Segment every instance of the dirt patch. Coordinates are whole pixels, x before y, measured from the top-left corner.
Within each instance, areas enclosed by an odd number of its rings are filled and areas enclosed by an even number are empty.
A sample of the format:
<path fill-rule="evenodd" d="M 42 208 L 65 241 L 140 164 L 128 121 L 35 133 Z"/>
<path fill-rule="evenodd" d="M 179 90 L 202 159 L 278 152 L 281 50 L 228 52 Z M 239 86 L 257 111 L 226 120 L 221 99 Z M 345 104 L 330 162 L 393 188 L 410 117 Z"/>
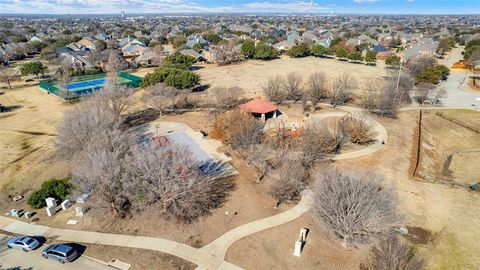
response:
<path fill-rule="evenodd" d="M 254 234 L 235 242 L 227 252 L 226 256 L 226 260 L 247 269 L 327 269 L 331 270 L 342 269 L 358 269 L 360 263 L 364 262 L 369 245 L 362 245 L 355 248 L 346 249 L 342 248 L 339 242 L 326 230 L 314 221 L 311 210 L 298 219 L 283 225 Z M 294 246 L 295 242 L 298 238 L 299 232 L 302 227 L 307 227 L 309 231 L 301 257 L 293 256 Z"/>
<path fill-rule="evenodd" d="M 431 241 L 433 240 L 433 236 L 431 232 L 422 228 L 418 227 L 407 226 L 408 231 L 408 235 L 404 236 L 404 237 L 412 243 L 416 245 L 426 245 Z"/>
<path fill-rule="evenodd" d="M 114 259 L 131 264 L 130 270 L 141 270 L 145 269 L 166 270 L 191 270 L 196 268 L 196 265 L 178 257 L 160 252 L 150 250 L 112 246 L 108 246 L 93 244 L 81 244 L 87 247 L 84 254 L 85 255 L 107 262 Z"/>
<path fill-rule="evenodd" d="M 421 139 L 421 151 L 418 175 L 428 180 L 433 179 L 436 181 L 448 183 L 449 182 L 465 186 L 469 184 L 474 183 L 480 174 L 480 168 L 474 164 L 480 163 L 480 134 L 471 128 L 461 125 L 450 119 L 461 119 L 466 122 L 473 123 L 480 121 L 480 113 L 466 115 L 464 111 L 459 111 L 458 115 L 453 111 L 447 111 L 449 119 L 445 119 L 444 112 L 425 112 L 424 117 Z"/>

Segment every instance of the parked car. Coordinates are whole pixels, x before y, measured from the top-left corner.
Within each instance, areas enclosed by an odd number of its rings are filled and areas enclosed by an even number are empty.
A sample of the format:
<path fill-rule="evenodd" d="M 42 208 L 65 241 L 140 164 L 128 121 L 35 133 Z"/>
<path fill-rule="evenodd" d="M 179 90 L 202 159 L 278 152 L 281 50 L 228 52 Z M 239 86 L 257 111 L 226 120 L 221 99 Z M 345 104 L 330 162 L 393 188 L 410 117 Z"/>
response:
<path fill-rule="evenodd" d="M 17 237 L 14 237 L 10 239 L 7 243 L 8 248 L 13 248 L 22 250 L 26 252 L 33 250 L 39 246 L 40 245 L 39 241 L 31 237 L 25 236 L 21 236 Z"/>
<path fill-rule="evenodd" d="M 75 248 L 69 245 L 65 244 L 55 244 L 47 247 L 43 250 L 42 255 L 45 259 L 54 259 L 59 261 L 60 263 L 71 262 L 78 256 L 78 252 L 75 249 Z"/>

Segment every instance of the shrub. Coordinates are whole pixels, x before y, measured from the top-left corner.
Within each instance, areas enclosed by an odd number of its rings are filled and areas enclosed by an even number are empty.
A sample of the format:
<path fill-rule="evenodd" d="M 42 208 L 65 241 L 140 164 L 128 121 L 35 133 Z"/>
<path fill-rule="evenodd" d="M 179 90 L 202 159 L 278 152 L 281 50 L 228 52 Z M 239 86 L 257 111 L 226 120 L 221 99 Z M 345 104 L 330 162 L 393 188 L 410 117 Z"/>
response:
<path fill-rule="evenodd" d="M 42 184 L 40 189 L 32 193 L 28 199 L 28 203 L 31 207 L 35 209 L 39 209 L 46 206 L 45 198 L 51 197 L 57 199 L 61 201 L 65 200 L 70 193 L 72 187 L 69 182 L 69 178 L 59 179 L 52 178 L 46 181 Z"/>
<path fill-rule="evenodd" d="M 307 45 L 303 43 L 298 45 L 293 46 L 289 51 L 288 49 L 288 55 L 291 57 L 295 58 L 307 56 L 310 54 L 310 51 Z"/>
<path fill-rule="evenodd" d="M 158 68 L 152 73 L 147 74 L 144 78 L 142 82 L 141 87 L 146 87 L 150 85 L 154 85 L 163 82 L 165 83 L 165 85 L 174 87 L 178 89 L 184 89 L 191 88 L 199 84 L 200 76 L 188 70 L 180 69 L 176 68 L 162 67 Z"/>
<path fill-rule="evenodd" d="M 276 58 L 278 55 L 278 53 L 274 47 L 266 44 L 261 44 L 256 47 L 255 52 L 254 58 L 257 59 L 264 60 L 268 60 Z"/>
<path fill-rule="evenodd" d="M 400 59 L 401 61 L 400 57 L 395 55 L 390 55 L 392 56 L 387 57 L 385 61 L 385 64 L 393 67 L 396 67 L 400 65 Z"/>
<path fill-rule="evenodd" d="M 173 54 L 168 56 L 164 59 L 164 66 L 169 67 L 181 69 L 187 69 L 191 67 L 196 61 L 196 60 L 193 56 L 181 54 L 177 52 Z"/>
<path fill-rule="evenodd" d="M 348 54 L 348 51 L 346 49 L 342 48 L 338 48 L 335 52 L 336 57 L 341 58 L 347 58 Z"/>

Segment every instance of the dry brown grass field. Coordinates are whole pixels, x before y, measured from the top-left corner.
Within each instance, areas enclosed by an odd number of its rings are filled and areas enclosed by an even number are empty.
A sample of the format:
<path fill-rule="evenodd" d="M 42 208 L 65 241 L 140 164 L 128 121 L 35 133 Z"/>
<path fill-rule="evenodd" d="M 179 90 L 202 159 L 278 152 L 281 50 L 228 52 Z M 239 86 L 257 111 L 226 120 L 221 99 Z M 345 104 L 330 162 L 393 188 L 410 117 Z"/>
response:
<path fill-rule="evenodd" d="M 281 58 L 269 61 L 264 61 L 256 60 L 240 62 L 234 65 L 224 66 L 208 65 L 197 72 L 201 77 L 203 84 L 207 84 L 211 86 L 222 86 L 226 87 L 237 86 L 245 89 L 245 97 L 263 96 L 263 92 L 262 88 L 267 82 L 269 78 L 278 75 L 285 75 L 291 72 L 298 72 L 302 77 L 305 82 L 309 75 L 315 72 L 324 72 L 329 78 L 334 79 L 335 77 L 344 73 L 348 73 L 358 81 L 360 89 L 365 82 L 373 80 L 380 80 L 389 74 L 383 63 L 379 63 L 378 66 L 368 66 L 343 62 L 333 59 L 324 59 L 315 57 L 295 58 L 291 58 L 287 56 L 282 56 Z"/>
<path fill-rule="evenodd" d="M 451 188 L 447 186 L 412 180 L 408 174 L 412 158 L 413 136 L 418 114 L 414 112 L 402 112 L 397 119 L 373 117 L 388 129 L 389 140 L 385 148 L 370 156 L 353 160 L 337 161 L 336 165 L 347 169 L 358 168 L 375 172 L 384 176 L 386 185 L 396 190 L 401 211 L 405 216 L 405 225 L 415 229 L 412 241 L 427 260 L 429 269 L 476 269 L 480 262 L 477 252 L 480 248 L 480 218 L 477 213 L 480 208 L 479 194 L 470 192 L 464 187 Z M 0 104 L 21 106 L 14 111 L 0 114 L 0 164 L 1 212 L 13 207 L 26 207 L 25 200 L 15 204 L 7 197 L 20 194 L 27 196 L 45 180 L 52 177 L 62 177 L 69 174 L 69 164 L 55 159 L 54 147 L 56 127 L 63 117 L 63 112 L 72 106 L 34 86 L 5 92 L 0 97 Z M 227 254 L 227 260 L 250 269 L 355 269 L 365 260 L 367 245 L 345 251 L 324 228 L 313 221 L 312 214 L 308 212 L 298 220 L 247 237 L 234 244 Z M 292 205 L 284 205 L 279 209 L 274 209 L 274 200 L 265 195 L 263 183 L 256 183 L 254 170 L 233 155 L 233 166 L 241 172 L 236 181 L 237 186 L 226 203 L 210 215 L 190 225 L 181 225 L 146 215 L 142 215 L 125 221 L 107 224 L 87 215 L 74 228 L 163 237 L 199 246 L 207 244 L 223 233 L 239 225 L 284 211 Z M 246 98 L 262 94 L 261 88 L 270 76 L 285 74 L 291 71 L 298 71 L 306 80 L 313 71 L 323 71 L 332 78 L 347 71 L 361 83 L 387 76 L 388 72 L 383 66 L 370 67 L 311 57 L 297 59 L 283 58 L 271 61 L 248 61 L 229 66 L 217 66 L 209 65 L 197 72 L 202 76 L 202 82 L 211 86 L 239 86 L 246 90 Z M 479 148 L 480 137 L 433 114 L 426 115 L 426 131 L 424 145 L 433 149 L 427 160 L 422 160 L 421 166 L 428 164 L 437 171 L 443 165 L 446 154 L 457 149 Z M 212 117 L 209 113 L 196 112 L 188 114 L 165 116 L 165 121 L 184 122 L 196 130 L 209 130 Z M 456 177 L 465 177 L 457 173 L 464 172 L 477 176 L 478 166 L 468 167 L 464 164 L 478 164 L 478 155 L 464 157 L 457 165 L 455 158 L 451 167 Z M 301 227 L 311 228 L 303 258 L 292 257 L 293 244 Z M 44 211 L 39 211 L 40 223 L 65 228 L 65 222 L 74 216 L 73 211 L 60 212 L 54 219 L 46 219 Z M 480 122 L 479 114 L 466 111 L 447 112 L 477 126 Z M 300 103 L 280 108 L 290 116 L 299 118 L 303 117 Z M 230 221 L 225 211 L 238 212 L 237 216 Z M 152 69 L 136 72 L 142 76 Z M 116 256 L 123 250 L 118 250 L 108 256 Z M 141 269 L 142 264 L 135 264 L 136 269 Z M 323 107 L 319 112 L 332 110 Z M 133 258 L 136 251 L 131 251 Z"/>

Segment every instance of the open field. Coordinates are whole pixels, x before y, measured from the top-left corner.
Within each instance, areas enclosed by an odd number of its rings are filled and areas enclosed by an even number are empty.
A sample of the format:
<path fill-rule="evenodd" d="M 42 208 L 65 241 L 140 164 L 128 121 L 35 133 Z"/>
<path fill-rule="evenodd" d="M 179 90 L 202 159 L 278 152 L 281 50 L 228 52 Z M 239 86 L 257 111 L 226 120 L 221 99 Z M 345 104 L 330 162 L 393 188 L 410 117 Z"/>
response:
<path fill-rule="evenodd" d="M 474 214 L 480 209 L 479 193 L 470 192 L 465 188 L 454 188 L 411 180 L 408 173 L 412 158 L 413 135 L 417 120 L 418 112 L 401 112 L 398 119 L 372 117 L 388 129 L 389 139 L 384 149 L 364 158 L 335 162 L 338 166 L 348 169 L 357 168 L 378 173 L 385 176 L 385 184 L 397 191 L 401 211 L 405 216 L 405 225 L 423 232 L 419 238 L 412 240 L 428 260 L 429 269 L 474 269 L 480 262 L 476 252 L 480 247 L 480 217 Z M 25 199 L 13 204 L 7 195 L 29 194 L 48 178 L 69 175 L 69 164 L 54 159 L 54 147 L 56 127 L 61 120 L 65 110 L 75 105 L 66 104 L 36 86 L 2 93 L 0 97 L 0 104 L 20 107 L 12 112 L 0 114 L 0 160 L 1 210 L 26 208 Z M 276 214 L 292 206 L 284 203 L 279 209 L 274 209 L 274 200 L 265 194 L 264 183 L 256 183 L 255 171 L 224 146 L 216 150 L 232 156 L 232 164 L 240 173 L 236 179 L 236 187 L 224 205 L 193 224 L 181 224 L 171 221 L 166 221 L 150 213 L 144 213 L 129 219 L 116 222 L 106 222 L 88 214 L 70 229 L 81 229 L 135 235 L 146 235 L 171 239 L 197 247 L 205 245 L 231 229 L 248 222 Z M 314 222 L 310 211 L 299 219 L 281 226 L 254 234 L 235 243 L 227 254 L 227 260 L 246 268 L 269 269 L 283 267 L 287 269 L 302 267 L 306 269 L 356 269 L 365 259 L 367 245 L 343 251 L 322 226 Z M 323 70 L 331 76 L 347 69 L 355 76 L 363 75 L 361 80 L 380 78 L 388 73 L 384 68 L 370 67 L 310 57 L 303 59 L 284 58 L 268 62 L 251 61 L 223 67 L 209 66 L 198 71 L 206 83 L 226 86 L 239 85 L 248 91 L 247 96 L 261 95 L 261 87 L 270 76 L 296 70 L 306 78 L 312 71 Z M 435 148 L 433 166 L 441 169 L 447 153 L 456 149 L 478 148 L 479 136 L 431 113 L 426 118 L 426 129 L 432 131 L 423 144 Z M 188 124 L 194 131 L 209 130 L 214 116 L 204 112 L 193 112 L 180 115 L 164 115 L 160 120 Z M 454 174 L 460 172 L 475 175 L 478 170 L 473 164 L 478 164 L 478 154 L 469 154 L 452 160 L 451 168 Z M 67 227 L 66 222 L 74 217 L 74 209 L 59 212 L 54 218 L 48 218 L 42 208 L 38 214 L 40 223 L 55 227 Z M 293 244 L 301 227 L 311 228 L 303 258 L 292 257 Z M 466 111 L 449 111 L 447 115 L 461 118 L 471 125 L 479 126 L 480 120 L 477 113 Z M 293 118 L 304 118 L 300 103 L 280 108 Z M 116 257 L 121 260 L 120 253 L 136 258 L 141 251 L 115 249 L 101 258 Z M 146 261 L 159 254 L 147 254 Z M 168 269 L 172 264 L 166 263 L 160 269 Z M 319 112 L 333 111 L 329 108 L 322 108 Z M 147 70 L 141 70 L 136 75 L 146 74 Z M 144 264 L 134 262 L 136 266 L 141 268 Z"/>
<path fill-rule="evenodd" d="M 384 176 L 386 186 L 394 189 L 398 195 L 399 208 L 405 217 L 404 224 L 408 227 L 413 236 L 406 238 L 417 246 L 421 255 L 426 259 L 428 269 L 476 269 L 480 262 L 476 252 L 480 247 L 480 217 L 475 214 L 480 208 L 479 194 L 470 192 L 465 188 L 452 188 L 441 185 L 421 182 L 410 179 L 408 173 L 412 156 L 413 135 L 418 112 L 402 112 L 397 119 L 373 117 L 387 128 L 389 135 L 389 141 L 385 148 L 372 155 L 358 159 L 337 161 L 336 165 L 347 170 L 357 169 L 374 172 Z M 279 265 L 286 269 L 301 267 L 305 269 L 358 269 L 359 264 L 365 261 L 366 246 L 360 246 L 351 250 L 342 250 L 340 244 L 331 239 L 324 227 L 313 222 L 312 213 L 308 212 L 300 219 L 275 228 L 264 231 L 240 240 L 232 246 L 227 254 L 227 259 L 241 266 L 260 269 L 276 269 Z M 310 229 L 303 257 L 297 258 L 292 255 L 294 243 L 302 226 Z M 244 252 L 252 261 L 241 260 Z M 282 238 L 274 237 L 282 234 Z"/>
<path fill-rule="evenodd" d="M 479 127 L 480 119 L 480 113 L 472 111 L 456 111 L 430 112 L 424 114 L 422 129 L 422 141 L 419 173 L 428 177 L 436 177 L 449 181 L 453 181 L 464 186 L 470 184 L 480 181 L 480 169 L 478 165 L 480 162 L 480 134 L 456 123 L 441 117 L 436 113 L 441 113 L 446 116 L 455 121 L 459 121 L 473 127 Z"/>
<path fill-rule="evenodd" d="M 10 91 L 6 91 L 0 95 L 0 104 L 7 106 L 17 106 L 18 109 L 0 115 L 0 185 L 3 195 L 10 195 L 11 188 L 15 187 L 16 192 L 38 187 L 40 182 L 53 175 L 61 176 L 69 170 L 60 162 L 52 163 L 53 149 L 53 142 L 56 132 L 56 126 L 63 117 L 63 113 L 69 106 L 65 104 L 60 100 L 37 87 L 29 87 Z M 44 164 L 38 167 L 37 164 Z"/>
<path fill-rule="evenodd" d="M 66 104 L 54 96 L 49 94 L 38 87 L 32 87 L 10 91 L 6 91 L 0 96 L 0 103 L 6 105 L 17 105 L 21 107 L 9 113 L 1 113 L 0 118 L 0 165 L 1 208 L 4 212 L 11 208 L 28 209 L 25 199 L 15 204 L 7 197 L 21 194 L 27 196 L 39 187 L 43 181 L 53 177 L 64 177 L 69 175 L 70 171 L 69 163 L 55 159 L 54 145 L 55 141 L 56 127 L 63 117 L 63 112 L 75 105 Z M 204 245 L 230 229 L 248 222 L 275 214 L 286 209 L 291 206 L 285 205 L 278 209 L 274 209 L 274 200 L 264 194 L 263 185 L 255 182 L 256 177 L 254 170 L 250 168 L 240 159 L 233 157 L 232 165 L 243 173 L 236 178 L 236 187 L 225 204 L 210 215 L 194 223 L 180 226 L 175 221 L 165 221 L 157 216 L 146 213 L 134 218 L 120 222 L 108 223 L 88 215 L 80 221 L 73 229 L 81 229 L 163 237 L 195 245 Z M 197 132 L 201 129 L 209 130 L 212 118 L 209 114 L 200 112 L 166 116 L 161 119 L 167 121 L 182 122 L 189 125 Z M 43 209 L 39 210 L 37 216 L 42 224 L 58 227 L 67 227 L 66 223 L 69 219 L 74 218 L 74 208 L 69 211 L 60 212 L 53 219 L 47 217 Z M 235 218 L 231 215 L 236 212 Z M 229 215 L 224 214 L 228 211 Z"/>
<path fill-rule="evenodd" d="M 348 73 L 358 81 L 360 89 L 365 82 L 382 78 L 388 75 L 383 63 L 379 63 L 376 67 L 343 62 L 333 59 L 324 59 L 315 57 L 293 58 L 282 56 L 281 58 L 269 61 L 262 61 L 256 60 L 240 62 L 236 64 L 227 66 L 216 66 L 210 65 L 197 71 L 202 80 L 202 84 L 207 84 L 211 86 L 226 86 L 224 87 L 238 86 L 244 89 L 246 97 L 263 96 L 262 86 L 266 84 L 269 78 L 278 75 L 285 75 L 290 72 L 294 71 L 302 75 L 305 82 L 309 75 L 319 71 L 323 72 L 332 79 L 341 74 Z"/>

